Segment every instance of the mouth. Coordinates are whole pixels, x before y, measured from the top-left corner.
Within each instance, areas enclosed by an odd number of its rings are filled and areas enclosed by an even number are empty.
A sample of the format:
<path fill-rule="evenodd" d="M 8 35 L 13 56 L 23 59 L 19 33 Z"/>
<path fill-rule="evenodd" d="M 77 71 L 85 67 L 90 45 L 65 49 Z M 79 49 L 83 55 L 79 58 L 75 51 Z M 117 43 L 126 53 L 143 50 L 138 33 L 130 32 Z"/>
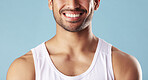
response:
<path fill-rule="evenodd" d="M 80 11 L 67 11 L 63 12 L 63 13 L 65 20 L 70 22 L 73 21 L 75 22 L 80 21 L 81 17 L 83 16 L 84 12 Z"/>
<path fill-rule="evenodd" d="M 83 13 L 63 13 L 63 15 L 69 18 L 76 18 L 80 17 Z"/>

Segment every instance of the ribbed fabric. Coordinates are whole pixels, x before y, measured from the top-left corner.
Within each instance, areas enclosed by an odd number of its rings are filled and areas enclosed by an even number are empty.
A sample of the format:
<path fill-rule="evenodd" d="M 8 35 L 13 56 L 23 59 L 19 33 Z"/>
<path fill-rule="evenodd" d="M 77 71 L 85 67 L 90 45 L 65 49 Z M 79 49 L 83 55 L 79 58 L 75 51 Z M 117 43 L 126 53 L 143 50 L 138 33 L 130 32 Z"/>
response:
<path fill-rule="evenodd" d="M 36 76 L 35 75 L 35 80 L 114 80 L 114 75 L 112 66 L 111 49 L 112 45 L 108 43 L 101 39 L 99 39 L 99 40 L 96 51 L 94 55 L 93 60 L 89 68 L 83 73 L 77 76 L 69 76 L 65 75 L 58 70 L 53 63 L 47 50 L 45 44 L 45 42 L 44 42 L 38 46 L 32 49 L 31 50 L 33 55 L 35 68 L 35 72 Z"/>

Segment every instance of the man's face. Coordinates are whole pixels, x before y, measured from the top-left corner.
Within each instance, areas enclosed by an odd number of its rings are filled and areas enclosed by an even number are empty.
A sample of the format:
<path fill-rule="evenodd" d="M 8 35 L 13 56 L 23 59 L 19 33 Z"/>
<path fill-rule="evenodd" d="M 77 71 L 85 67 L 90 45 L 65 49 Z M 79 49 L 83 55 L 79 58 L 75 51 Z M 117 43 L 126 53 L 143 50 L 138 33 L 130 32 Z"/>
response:
<path fill-rule="evenodd" d="M 92 18 L 94 10 L 94 1 L 92 0 L 53 0 L 51 6 L 52 6 L 53 14 L 57 24 L 58 25 L 62 27 L 66 30 L 71 32 L 75 32 L 80 31 L 84 29 L 89 25 L 90 25 Z"/>

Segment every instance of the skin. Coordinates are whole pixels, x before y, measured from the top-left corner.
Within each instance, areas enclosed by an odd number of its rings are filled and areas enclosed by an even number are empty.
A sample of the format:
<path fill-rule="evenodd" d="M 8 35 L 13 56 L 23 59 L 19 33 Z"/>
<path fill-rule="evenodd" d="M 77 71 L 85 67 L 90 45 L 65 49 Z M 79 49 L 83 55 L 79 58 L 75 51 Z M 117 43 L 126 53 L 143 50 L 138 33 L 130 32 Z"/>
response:
<path fill-rule="evenodd" d="M 90 66 L 93 59 L 94 54 L 96 50 L 97 44 L 100 40 L 92 33 L 91 26 L 92 28 L 91 23 L 94 10 L 97 10 L 99 6 L 100 1 L 98 0 L 70 0 L 55 0 L 51 1 L 49 0 L 49 8 L 53 11 L 56 22 L 56 26 L 57 30 L 56 31 L 56 35 L 51 39 L 47 41 L 46 42 L 46 47 L 53 62 L 59 71 L 66 75 L 70 76 L 74 76 L 79 75 L 85 72 L 89 67 Z M 113 46 L 112 49 L 112 58 L 113 68 L 115 80 L 142 80 L 142 73 L 140 65 L 136 58 L 132 56 L 121 51 Z M 35 71 L 33 58 L 32 53 L 30 50 L 29 52 L 22 56 L 16 59 L 11 65 L 8 71 L 7 76 L 7 80 L 35 80 Z M 64 17 L 63 14 L 64 12 L 60 14 L 60 10 L 69 10 L 65 12 L 66 13 L 70 12 L 75 13 L 74 11 L 78 9 L 76 8 L 87 11 L 87 12 L 82 15 L 79 19 L 69 19 Z M 59 66 L 63 64 L 63 67 Z M 56 47 L 53 46 L 56 45 Z"/>

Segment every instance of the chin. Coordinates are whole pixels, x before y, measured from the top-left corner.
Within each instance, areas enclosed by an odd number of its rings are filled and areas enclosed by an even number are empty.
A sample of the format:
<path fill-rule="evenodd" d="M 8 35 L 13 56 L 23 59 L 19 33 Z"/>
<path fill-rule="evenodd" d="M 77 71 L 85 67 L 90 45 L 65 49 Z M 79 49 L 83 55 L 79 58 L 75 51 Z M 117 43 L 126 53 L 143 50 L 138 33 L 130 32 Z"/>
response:
<path fill-rule="evenodd" d="M 82 26 L 69 26 L 65 27 L 61 26 L 67 31 L 72 32 L 78 32 L 83 30 L 87 27 L 85 27 L 81 25 Z"/>

